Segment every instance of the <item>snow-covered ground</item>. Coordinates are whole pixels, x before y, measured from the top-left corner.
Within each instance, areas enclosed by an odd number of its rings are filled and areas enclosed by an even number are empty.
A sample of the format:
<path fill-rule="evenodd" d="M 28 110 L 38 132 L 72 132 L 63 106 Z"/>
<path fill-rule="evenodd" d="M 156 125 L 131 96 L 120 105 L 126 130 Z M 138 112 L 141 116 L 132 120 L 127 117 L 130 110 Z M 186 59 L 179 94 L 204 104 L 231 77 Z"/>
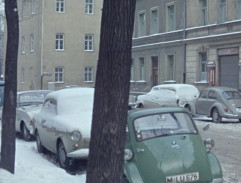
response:
<path fill-rule="evenodd" d="M 26 142 L 20 139 L 16 139 L 16 150 L 15 173 L 14 175 L 0 168 L 0 183 L 69 183 L 67 182 L 76 183 L 85 183 L 86 176 L 85 174 L 75 175 L 71 175 L 57 165 L 54 159 L 51 155 L 47 155 L 39 154 L 37 151 L 36 142 Z M 1 143 L 1 122 L 0 124 L 0 145 Z"/>

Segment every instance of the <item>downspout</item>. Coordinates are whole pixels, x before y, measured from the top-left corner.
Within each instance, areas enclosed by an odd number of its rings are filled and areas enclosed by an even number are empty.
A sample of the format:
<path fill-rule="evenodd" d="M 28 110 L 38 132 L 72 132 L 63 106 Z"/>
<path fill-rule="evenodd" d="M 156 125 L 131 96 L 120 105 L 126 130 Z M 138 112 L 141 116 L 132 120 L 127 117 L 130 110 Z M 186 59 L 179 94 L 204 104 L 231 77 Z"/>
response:
<path fill-rule="evenodd" d="M 41 91 L 43 88 L 43 39 L 44 25 L 43 21 L 44 17 L 43 19 L 44 9 L 44 1 L 46 0 L 42 0 L 42 7 L 41 22 L 41 26 L 42 24 L 41 29 L 41 69 L 40 67 L 41 71 L 41 82 L 40 80 L 41 84 Z"/>
<path fill-rule="evenodd" d="M 183 17 L 183 83 L 186 83 L 186 45 L 185 41 L 186 37 L 186 21 L 187 17 L 186 4 L 186 0 L 184 0 L 184 4 Z"/>

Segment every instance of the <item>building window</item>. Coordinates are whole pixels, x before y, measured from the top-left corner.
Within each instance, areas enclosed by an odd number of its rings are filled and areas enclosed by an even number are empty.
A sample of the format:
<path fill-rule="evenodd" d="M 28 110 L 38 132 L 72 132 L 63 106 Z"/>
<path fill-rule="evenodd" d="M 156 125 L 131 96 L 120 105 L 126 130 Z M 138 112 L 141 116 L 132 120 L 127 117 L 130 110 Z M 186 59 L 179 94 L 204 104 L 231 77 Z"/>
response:
<path fill-rule="evenodd" d="M 131 73 L 130 79 L 133 80 L 134 80 L 134 70 L 133 59 L 131 59 L 131 71 L 130 75 Z"/>
<path fill-rule="evenodd" d="M 168 55 L 168 65 L 167 72 L 168 70 L 168 75 L 167 79 L 170 80 L 174 80 L 174 55 Z"/>
<path fill-rule="evenodd" d="M 200 0 L 201 8 L 201 25 L 206 25 L 207 23 L 207 0 Z"/>
<path fill-rule="evenodd" d="M 93 35 L 89 34 L 85 35 L 85 51 L 93 51 Z"/>
<path fill-rule="evenodd" d="M 21 52 L 24 53 L 25 53 L 25 48 L 26 50 L 25 43 L 25 38 L 26 37 L 22 36 L 21 41 Z"/>
<path fill-rule="evenodd" d="M 219 0 L 219 23 L 224 23 L 226 20 L 226 0 Z"/>
<path fill-rule="evenodd" d="M 175 6 L 173 5 L 169 5 L 168 7 L 167 5 L 167 9 L 168 17 L 167 15 L 168 21 L 167 21 L 168 23 L 167 28 L 168 26 L 168 31 L 172 31 L 175 30 L 175 20 L 176 22 L 175 15 Z"/>
<path fill-rule="evenodd" d="M 199 70 L 200 74 L 200 78 L 199 76 L 200 81 L 207 81 L 207 53 L 205 52 L 201 52 L 203 53 L 199 53 L 199 58 L 200 68 L 200 72 Z"/>
<path fill-rule="evenodd" d="M 145 67 L 144 58 L 142 57 L 139 58 L 140 68 L 140 80 L 145 80 Z"/>
<path fill-rule="evenodd" d="M 241 19 L 241 0 L 237 0 L 236 10 L 237 14 L 236 17 L 237 15 L 237 19 Z"/>
<path fill-rule="evenodd" d="M 85 67 L 85 80 L 83 81 L 88 82 L 93 82 L 93 68 L 91 67 Z"/>
<path fill-rule="evenodd" d="M 93 0 L 86 0 L 85 5 L 85 13 L 88 14 L 93 14 L 94 12 L 94 4 Z"/>
<path fill-rule="evenodd" d="M 64 34 L 56 34 L 56 41 L 55 46 L 55 50 L 64 50 Z"/>
<path fill-rule="evenodd" d="M 21 83 L 24 83 L 25 81 L 25 69 L 23 68 L 21 68 Z"/>
<path fill-rule="evenodd" d="M 154 34 L 158 33 L 158 21 L 159 23 L 158 16 L 158 10 L 157 9 L 153 9 L 151 12 L 151 34 Z"/>
<path fill-rule="evenodd" d="M 32 0 L 32 14 L 35 14 L 35 7 L 36 9 L 35 4 L 36 3 L 35 0 Z"/>
<path fill-rule="evenodd" d="M 22 17 L 26 17 L 27 15 L 27 4 L 25 0 L 22 2 Z"/>
<path fill-rule="evenodd" d="M 139 36 L 145 36 L 146 34 L 146 16 L 145 12 L 143 12 L 139 14 Z"/>
<path fill-rule="evenodd" d="M 63 13 L 65 10 L 65 0 L 56 0 L 56 12 Z"/>
<path fill-rule="evenodd" d="M 62 67 L 55 67 L 55 82 L 62 82 L 60 83 L 64 82 L 64 68 Z"/>
<path fill-rule="evenodd" d="M 30 52 L 33 52 L 34 50 L 34 34 L 31 34 L 30 37 Z"/>

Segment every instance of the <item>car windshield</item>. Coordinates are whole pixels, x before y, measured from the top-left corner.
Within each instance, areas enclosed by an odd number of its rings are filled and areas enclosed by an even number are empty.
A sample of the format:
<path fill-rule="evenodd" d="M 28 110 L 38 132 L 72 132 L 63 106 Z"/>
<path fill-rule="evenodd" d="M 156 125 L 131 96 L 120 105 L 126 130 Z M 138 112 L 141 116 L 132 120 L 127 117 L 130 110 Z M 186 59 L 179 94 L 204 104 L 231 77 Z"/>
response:
<path fill-rule="evenodd" d="M 24 106 L 36 105 L 43 104 L 45 97 L 49 92 L 50 91 L 41 91 L 37 92 L 31 92 L 23 93 L 18 95 L 18 105 L 19 107 Z"/>
<path fill-rule="evenodd" d="M 141 141 L 152 138 L 163 136 L 182 134 L 196 134 L 197 132 L 195 126 L 194 126 L 190 116 L 188 114 L 178 112 L 180 113 L 167 113 L 151 115 L 139 118 L 134 121 L 135 133 L 137 141 Z"/>
<path fill-rule="evenodd" d="M 225 99 L 241 99 L 241 96 L 239 92 L 235 91 L 224 91 L 222 94 Z"/>

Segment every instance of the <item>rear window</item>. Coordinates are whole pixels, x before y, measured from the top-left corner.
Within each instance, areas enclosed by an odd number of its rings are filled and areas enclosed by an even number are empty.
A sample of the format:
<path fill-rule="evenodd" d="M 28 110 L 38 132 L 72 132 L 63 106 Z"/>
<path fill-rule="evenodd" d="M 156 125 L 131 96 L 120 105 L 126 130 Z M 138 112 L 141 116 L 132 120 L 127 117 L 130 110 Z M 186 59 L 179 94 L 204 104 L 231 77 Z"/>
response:
<path fill-rule="evenodd" d="M 233 91 L 226 91 L 222 93 L 223 97 L 226 99 L 241 99 L 241 96 L 239 92 Z"/>
<path fill-rule="evenodd" d="M 191 117 L 187 114 L 178 112 L 180 113 L 166 113 L 151 115 L 139 118 L 134 121 L 135 134 L 136 136 L 137 141 L 141 141 L 152 138 L 171 135 L 184 134 L 195 134 L 198 132 L 193 124 Z"/>

